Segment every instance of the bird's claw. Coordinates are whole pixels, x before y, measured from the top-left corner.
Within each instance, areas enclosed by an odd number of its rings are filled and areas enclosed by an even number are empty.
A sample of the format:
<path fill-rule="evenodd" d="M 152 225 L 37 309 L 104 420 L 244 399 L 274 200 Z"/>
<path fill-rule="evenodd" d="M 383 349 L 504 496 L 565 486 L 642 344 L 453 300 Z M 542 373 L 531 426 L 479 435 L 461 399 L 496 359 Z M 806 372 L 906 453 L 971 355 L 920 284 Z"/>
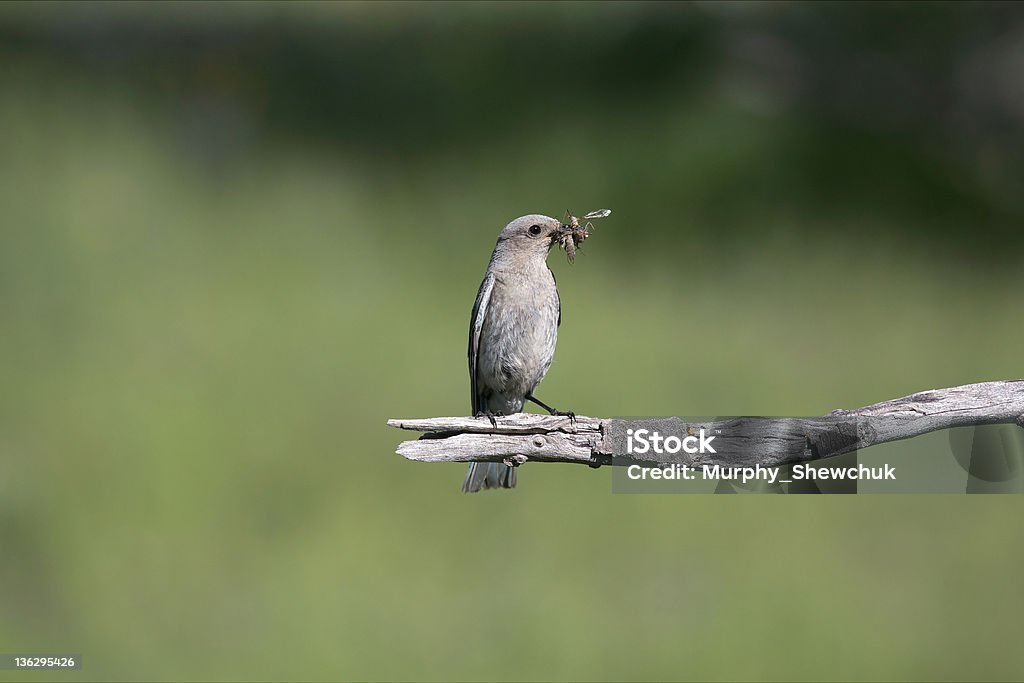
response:
<path fill-rule="evenodd" d="M 569 417 L 571 426 L 575 426 L 576 420 L 576 414 L 572 411 L 568 411 L 552 410 L 550 414 L 554 416 L 560 416 Z"/>
<path fill-rule="evenodd" d="M 489 411 L 480 411 L 474 416 L 478 418 L 481 417 L 486 417 L 490 421 L 492 428 L 496 428 L 497 426 L 496 418 L 495 414 Z"/>

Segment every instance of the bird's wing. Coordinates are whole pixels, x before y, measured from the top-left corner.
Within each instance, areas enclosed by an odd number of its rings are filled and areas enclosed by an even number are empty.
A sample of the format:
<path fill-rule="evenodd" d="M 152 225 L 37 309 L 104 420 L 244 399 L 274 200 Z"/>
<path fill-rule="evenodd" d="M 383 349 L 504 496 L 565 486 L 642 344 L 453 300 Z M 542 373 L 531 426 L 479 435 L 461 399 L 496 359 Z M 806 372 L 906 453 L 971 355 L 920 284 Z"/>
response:
<path fill-rule="evenodd" d="M 468 356 L 471 385 L 472 414 L 475 416 L 478 412 L 480 407 L 477 385 L 477 370 L 481 333 L 486 317 L 489 302 L 495 281 L 494 273 L 488 272 L 480 286 L 472 312 L 469 336 Z"/>
<path fill-rule="evenodd" d="M 561 308 L 560 295 L 558 291 L 557 284 L 557 280 L 553 272 L 549 269 L 549 273 L 550 273 L 555 284 L 555 289 L 557 305 L 557 321 L 556 326 L 560 327 L 561 321 Z"/>

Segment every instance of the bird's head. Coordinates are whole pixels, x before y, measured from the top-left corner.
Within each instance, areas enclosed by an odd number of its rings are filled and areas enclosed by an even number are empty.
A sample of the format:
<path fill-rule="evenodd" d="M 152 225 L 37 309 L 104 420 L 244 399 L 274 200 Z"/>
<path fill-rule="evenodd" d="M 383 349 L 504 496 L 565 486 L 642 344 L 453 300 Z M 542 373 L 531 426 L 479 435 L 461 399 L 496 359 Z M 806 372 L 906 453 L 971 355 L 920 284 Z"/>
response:
<path fill-rule="evenodd" d="M 552 246 L 559 243 L 565 228 L 559 220 L 545 215 L 532 214 L 517 218 L 509 223 L 499 235 L 496 249 L 521 258 L 526 257 L 534 257 L 545 260 Z"/>

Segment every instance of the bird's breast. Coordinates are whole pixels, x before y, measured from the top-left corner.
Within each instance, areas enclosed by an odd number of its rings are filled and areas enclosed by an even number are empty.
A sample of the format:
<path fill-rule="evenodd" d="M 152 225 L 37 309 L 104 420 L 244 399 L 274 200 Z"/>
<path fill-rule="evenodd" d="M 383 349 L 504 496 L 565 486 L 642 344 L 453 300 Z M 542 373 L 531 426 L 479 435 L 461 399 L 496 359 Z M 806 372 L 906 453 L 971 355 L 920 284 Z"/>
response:
<path fill-rule="evenodd" d="M 518 273 L 497 274 L 481 336 L 479 363 L 480 376 L 486 385 L 504 394 L 524 395 L 532 391 L 545 375 L 553 359 L 557 337 L 558 311 L 558 298 L 554 280 L 545 266 L 544 272 L 534 275 Z"/>

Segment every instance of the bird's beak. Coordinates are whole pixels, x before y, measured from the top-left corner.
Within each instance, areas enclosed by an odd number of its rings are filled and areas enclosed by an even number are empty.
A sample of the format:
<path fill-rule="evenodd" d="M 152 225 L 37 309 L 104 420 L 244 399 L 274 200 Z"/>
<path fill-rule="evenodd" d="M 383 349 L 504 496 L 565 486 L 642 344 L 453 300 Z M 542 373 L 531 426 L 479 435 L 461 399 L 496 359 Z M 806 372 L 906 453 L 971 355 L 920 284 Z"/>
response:
<path fill-rule="evenodd" d="M 561 245 L 567 232 L 571 232 L 571 227 L 562 223 L 557 229 L 552 230 L 548 237 L 549 243 L 548 248 L 551 249 L 557 245 Z"/>

